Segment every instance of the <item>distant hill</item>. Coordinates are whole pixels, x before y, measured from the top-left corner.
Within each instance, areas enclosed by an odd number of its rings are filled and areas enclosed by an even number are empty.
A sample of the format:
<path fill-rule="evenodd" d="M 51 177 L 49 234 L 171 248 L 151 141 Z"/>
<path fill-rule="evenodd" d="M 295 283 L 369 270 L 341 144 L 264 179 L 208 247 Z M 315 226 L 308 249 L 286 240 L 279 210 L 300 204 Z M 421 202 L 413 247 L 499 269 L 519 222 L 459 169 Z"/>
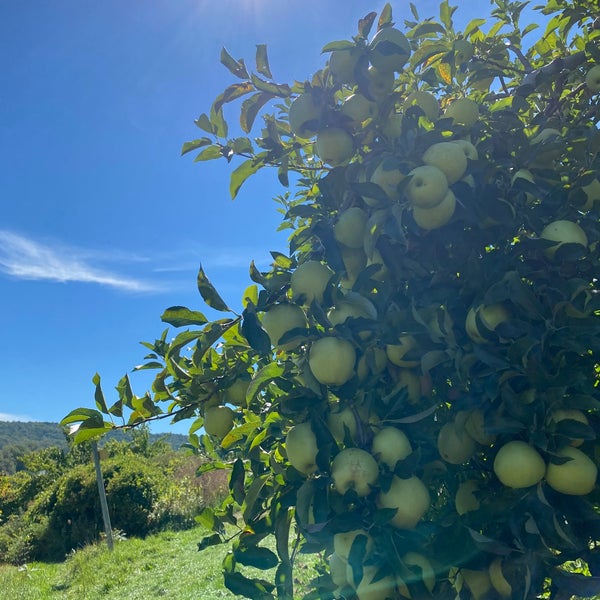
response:
<path fill-rule="evenodd" d="M 49 447 L 59 447 L 64 449 L 68 447 L 67 440 L 59 423 L 43 422 L 34 422 L 0 421 L 0 473 L 13 473 L 17 469 L 19 457 L 29 452 Z M 188 441 L 187 436 L 182 434 L 151 434 L 149 440 L 153 442 L 164 438 L 176 450 Z M 119 430 L 106 435 L 106 439 L 126 440 L 131 438 L 129 433 Z"/>

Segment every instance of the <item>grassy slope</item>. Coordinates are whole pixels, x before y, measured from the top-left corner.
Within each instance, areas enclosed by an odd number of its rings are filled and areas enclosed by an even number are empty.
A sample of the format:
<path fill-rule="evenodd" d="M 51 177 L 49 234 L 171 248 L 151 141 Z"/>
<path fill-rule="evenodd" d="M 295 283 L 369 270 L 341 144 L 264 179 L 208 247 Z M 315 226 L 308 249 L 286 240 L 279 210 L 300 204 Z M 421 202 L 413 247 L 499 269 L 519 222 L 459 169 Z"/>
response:
<path fill-rule="evenodd" d="M 21 568 L 0 566 L 0 580 L 2 584 L 2 597 L 14 600 L 61 600 L 71 598 L 81 600 L 112 599 L 117 600 L 139 600 L 151 598 L 165 598 L 181 600 L 207 600 L 237 597 L 224 588 L 221 572 L 221 561 L 228 547 L 224 545 L 208 548 L 199 553 L 196 546 L 205 533 L 199 529 L 182 532 L 165 532 L 142 540 L 132 539 L 115 543 L 115 551 L 110 554 L 105 545 L 90 546 L 72 554 L 64 563 L 58 564 L 33 563 Z M 303 584 L 309 579 L 309 566 L 315 559 L 307 556 L 297 569 Z M 261 576 L 269 580 L 269 573 Z"/>

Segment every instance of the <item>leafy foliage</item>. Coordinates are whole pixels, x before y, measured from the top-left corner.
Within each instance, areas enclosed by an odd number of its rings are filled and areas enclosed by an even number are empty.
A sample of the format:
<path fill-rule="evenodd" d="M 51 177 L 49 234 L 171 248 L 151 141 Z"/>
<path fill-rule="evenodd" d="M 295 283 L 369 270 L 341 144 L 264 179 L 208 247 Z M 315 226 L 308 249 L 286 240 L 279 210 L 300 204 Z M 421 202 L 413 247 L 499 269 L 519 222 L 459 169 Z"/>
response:
<path fill-rule="evenodd" d="M 520 24 L 525 3 L 495 0 L 489 19 L 476 18 L 459 32 L 452 25 L 456 8 L 443 0 L 438 18 L 421 19 L 414 4 L 403 32 L 393 23 L 391 6 L 360 19 L 356 37 L 326 45 L 327 65 L 303 83 L 281 84 L 272 79 L 265 47 L 257 49 L 256 74 L 224 50 L 220 60 L 236 79 L 195 122 L 209 136 L 184 144 L 183 153 L 200 150 L 195 161 L 223 158 L 232 163 L 231 194 L 235 198 L 246 179 L 264 167 L 275 167 L 281 184 L 296 186 L 279 198 L 289 236 L 289 254 L 273 252 L 273 265 L 265 272 L 249 267 L 254 285 L 243 292 L 241 316 L 229 309 L 200 267 L 197 286 L 205 303 L 228 316 L 206 323 L 202 314 L 184 307 L 167 308 L 163 321 L 186 328 L 169 341 L 167 331 L 151 344 L 143 367 L 158 370 L 151 391 L 138 398 L 125 376 L 117 386 L 119 400 L 109 409 L 96 378 L 96 409 L 76 408 L 63 423 L 79 423 L 79 440 L 158 418 L 192 419 L 189 444 L 213 457 L 207 470 L 230 466 L 229 496 L 218 510 L 205 509 L 198 519 L 213 532 L 198 544 L 201 549 L 225 540 L 233 544 L 223 563 L 225 586 L 248 598 L 294 598 L 293 569 L 298 553 L 323 553 L 332 567 L 316 573 L 308 598 L 479 597 L 492 594 L 528 599 L 545 593 L 556 599 L 599 593 L 600 494 L 596 485 L 600 397 L 600 298 L 598 284 L 600 213 L 600 81 L 591 77 L 600 62 L 597 2 L 553 0 L 538 8 L 549 20 L 536 41 L 528 42 L 538 23 Z M 408 454 L 384 460 L 384 451 L 374 451 L 376 437 L 388 427 L 408 439 Z M 258 138 L 230 137 L 223 107 L 240 99 L 240 130 L 249 135 L 260 112 L 263 122 Z M 247 576 L 246 566 L 267 570 L 276 566 L 273 580 Z M 504 466 L 505 447 L 527 452 Z M 352 448 L 371 458 L 344 462 Z M 224 534 L 227 523 L 240 529 L 233 541 Z M 358 532 L 344 551 L 340 535 Z M 274 536 L 276 555 L 261 543 Z M 424 174 L 436 170 L 436 188 Z"/>

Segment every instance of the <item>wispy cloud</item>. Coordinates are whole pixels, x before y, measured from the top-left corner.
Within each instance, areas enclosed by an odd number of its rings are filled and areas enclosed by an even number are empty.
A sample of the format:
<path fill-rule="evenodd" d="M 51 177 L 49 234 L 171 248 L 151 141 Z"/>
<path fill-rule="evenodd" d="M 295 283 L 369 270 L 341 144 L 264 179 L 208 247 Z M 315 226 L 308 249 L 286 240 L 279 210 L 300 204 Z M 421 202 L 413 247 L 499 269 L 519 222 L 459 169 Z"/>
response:
<path fill-rule="evenodd" d="M 59 243 L 43 243 L 6 230 L 0 230 L 0 271 L 14 278 L 29 280 L 42 280 L 58 282 L 77 282 L 98 284 L 128 291 L 140 292 L 157 291 L 157 286 L 145 281 L 93 266 L 94 254 L 87 250 L 65 246 Z M 106 253 L 98 253 L 97 260 L 106 259 Z M 140 261 L 141 257 L 131 256 L 131 260 Z"/>
<path fill-rule="evenodd" d="M 12 422 L 16 421 L 25 422 L 30 422 L 36 420 L 26 415 L 20 415 L 16 414 L 4 413 L 0 412 L 0 421 L 5 422 Z"/>

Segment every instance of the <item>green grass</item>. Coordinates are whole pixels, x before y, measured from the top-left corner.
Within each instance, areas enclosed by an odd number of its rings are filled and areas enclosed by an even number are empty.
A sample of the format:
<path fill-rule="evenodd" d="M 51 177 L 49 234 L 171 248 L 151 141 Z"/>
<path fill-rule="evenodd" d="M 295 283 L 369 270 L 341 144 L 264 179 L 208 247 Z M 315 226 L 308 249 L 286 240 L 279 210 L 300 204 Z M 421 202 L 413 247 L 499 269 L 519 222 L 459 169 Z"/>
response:
<path fill-rule="evenodd" d="M 56 564 L 32 563 L 22 567 L 0 566 L 1 596 L 13 600 L 84 599 L 145 600 L 152 598 L 165 598 L 181 600 L 218 599 L 238 598 L 224 587 L 220 564 L 229 546 L 220 545 L 198 552 L 197 544 L 205 534 L 204 530 L 194 529 L 181 532 L 165 532 L 143 539 L 132 539 L 115 542 L 114 552 L 109 552 L 105 544 L 92 545 L 71 554 L 65 562 Z M 314 574 L 311 567 L 314 563 L 314 557 L 306 557 L 296 570 L 301 585 L 306 583 Z M 266 579 L 270 579 L 269 572 L 256 572 Z"/>

